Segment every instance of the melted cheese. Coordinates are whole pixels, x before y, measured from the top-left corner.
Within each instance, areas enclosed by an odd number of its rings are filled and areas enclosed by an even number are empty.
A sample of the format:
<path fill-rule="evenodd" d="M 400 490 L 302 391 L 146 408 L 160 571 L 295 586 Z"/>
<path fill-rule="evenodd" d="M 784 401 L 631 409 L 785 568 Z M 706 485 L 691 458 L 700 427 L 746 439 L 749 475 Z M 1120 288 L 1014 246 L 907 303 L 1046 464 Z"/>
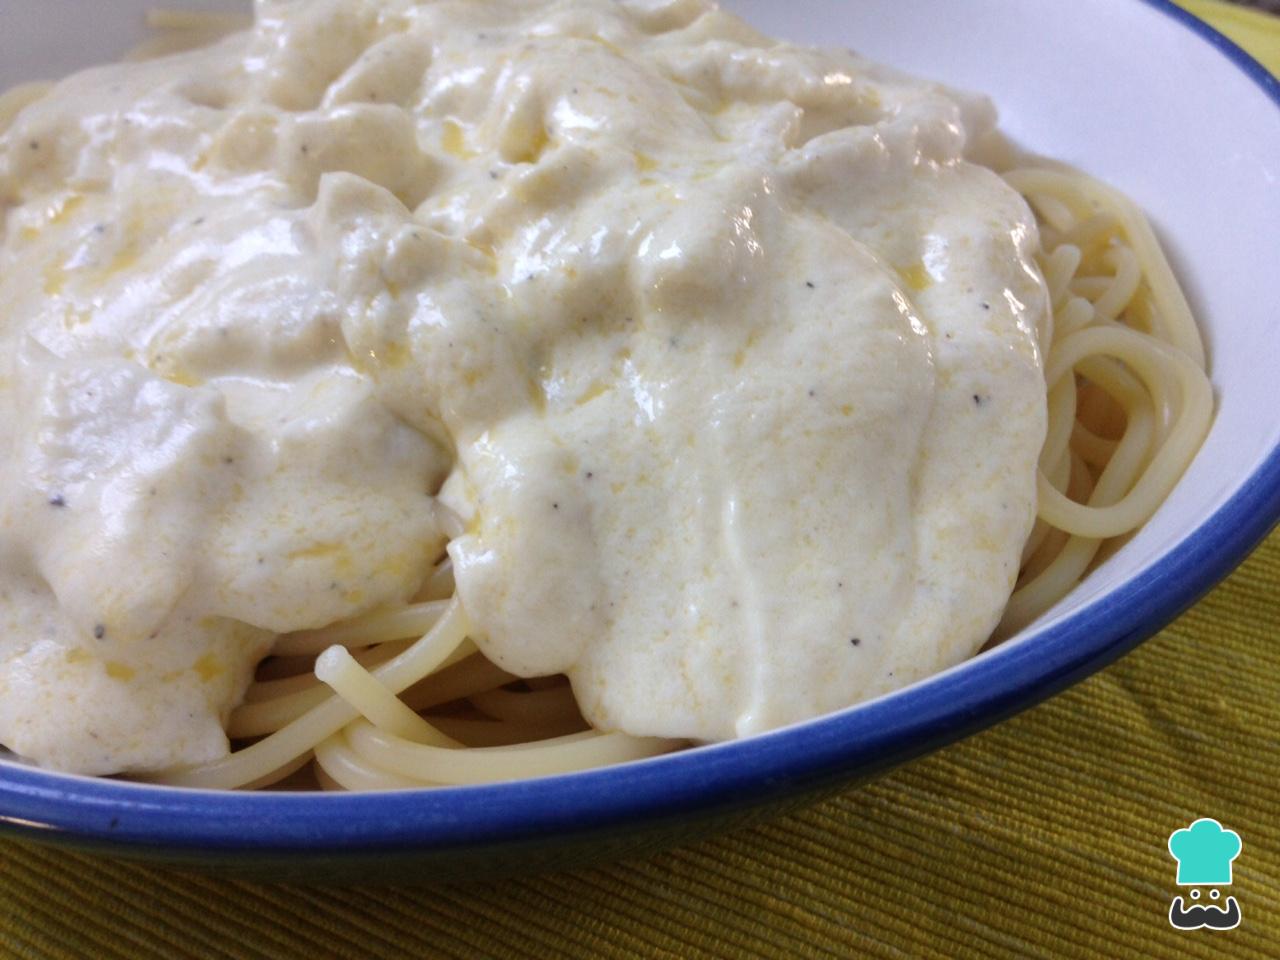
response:
<path fill-rule="evenodd" d="M 1044 435 L 1044 389 L 1036 333 L 1048 310 L 1028 208 L 995 174 L 964 159 L 993 132 L 990 106 L 845 54 L 774 43 L 699 0 L 411 2 L 404 0 L 264 1 L 254 28 L 201 51 L 77 74 L 19 113 L 0 140 L 0 742 L 43 765 L 98 774 L 212 760 L 228 748 L 221 728 L 274 634 L 321 625 L 411 597 L 442 547 L 436 500 L 463 518 L 466 532 L 449 543 L 461 599 L 486 654 L 519 675 L 566 672 L 591 723 L 636 734 L 715 739 L 751 734 L 871 698 L 972 655 L 999 618 L 1033 517 L 1035 460 Z"/>

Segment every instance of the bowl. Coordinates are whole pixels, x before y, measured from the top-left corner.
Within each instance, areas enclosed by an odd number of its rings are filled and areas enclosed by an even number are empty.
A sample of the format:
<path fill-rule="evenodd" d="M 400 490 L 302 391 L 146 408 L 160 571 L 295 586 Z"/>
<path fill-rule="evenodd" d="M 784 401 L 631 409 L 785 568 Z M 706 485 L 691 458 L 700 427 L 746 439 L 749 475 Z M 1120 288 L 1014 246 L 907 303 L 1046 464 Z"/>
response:
<path fill-rule="evenodd" d="M 191 791 L 49 773 L 13 762 L 0 762 L 0 828 L 9 834 L 119 855 L 278 878 L 421 879 L 556 867 L 582 860 L 632 854 L 773 813 L 871 777 L 1008 717 L 1098 670 L 1158 630 L 1240 562 L 1280 518 L 1280 342 L 1274 310 L 1280 299 L 1280 272 L 1274 264 L 1280 212 L 1280 83 L 1226 39 L 1165 0 L 974 0 L 960 5 L 947 0 L 812 0 L 802 5 L 742 0 L 725 4 L 768 32 L 804 42 L 845 45 L 918 74 L 993 95 L 1005 130 L 1024 147 L 1077 166 L 1125 190 L 1149 212 L 1193 303 L 1207 340 L 1218 411 L 1211 432 L 1189 471 L 1154 518 L 1056 607 L 1013 639 L 939 675 L 868 703 L 769 734 L 606 769 L 496 785 L 352 795 Z M 76 0 L 48 0 L 8 10 L 0 44 L 0 86 L 115 58 L 142 35 L 142 12 L 152 0 L 115 0 L 111 16 L 84 17 Z M 187 6 L 228 8 L 217 0 Z"/>

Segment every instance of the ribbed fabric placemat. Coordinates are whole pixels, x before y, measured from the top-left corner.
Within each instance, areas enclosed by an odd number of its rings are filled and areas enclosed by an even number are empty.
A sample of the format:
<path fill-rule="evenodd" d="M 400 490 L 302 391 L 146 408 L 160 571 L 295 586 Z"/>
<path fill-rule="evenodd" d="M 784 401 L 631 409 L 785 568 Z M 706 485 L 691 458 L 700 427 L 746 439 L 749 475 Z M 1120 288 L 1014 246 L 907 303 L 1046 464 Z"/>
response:
<path fill-rule="evenodd" d="M 1276 72 L 1280 70 L 1280 29 L 1277 25 L 1277 18 L 1261 10 L 1239 5 L 1230 5 L 1219 0 L 1174 0 L 1190 12 L 1212 24 L 1218 30 L 1245 48 L 1255 57 Z M 1257 0 L 1242 0 L 1254 7 L 1258 6 Z M 1266 0 L 1273 4 L 1277 0 Z"/>
<path fill-rule="evenodd" d="M 0 957 L 160 957 L 679 957 L 935 956 L 1280 957 L 1280 724 L 1280 536 L 1277 532 L 1224 584 L 1163 633 L 1114 666 L 1036 709 L 868 785 L 794 816 L 644 860 L 573 873 L 411 890 L 320 890 L 216 880 L 11 843 L 0 844 Z M 1205 815 L 1239 832 L 1244 842 L 1230 891 L 1241 903 L 1242 923 L 1232 932 L 1175 932 L 1167 921 L 1176 868 L 1165 847 L 1169 832 Z M 1185 3 L 1280 68 L 1280 22 L 1203 0 Z"/>

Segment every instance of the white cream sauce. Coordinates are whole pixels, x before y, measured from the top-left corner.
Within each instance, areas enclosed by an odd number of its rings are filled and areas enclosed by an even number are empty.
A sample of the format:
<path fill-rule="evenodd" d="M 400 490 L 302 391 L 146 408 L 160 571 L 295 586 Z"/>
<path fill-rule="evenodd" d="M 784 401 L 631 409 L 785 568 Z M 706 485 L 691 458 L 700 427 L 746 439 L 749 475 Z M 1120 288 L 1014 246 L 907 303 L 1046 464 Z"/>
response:
<path fill-rule="evenodd" d="M 966 160 L 993 132 L 990 105 L 839 52 L 778 45 L 699 0 L 261 1 L 254 29 L 197 52 L 83 72 L 21 111 L 0 139 L 0 744 L 43 765 L 95 774 L 213 760 L 228 749 L 222 727 L 275 634 L 331 622 L 412 597 L 444 544 L 435 498 L 461 517 L 466 532 L 450 542 L 460 596 L 486 654 L 516 674 L 568 673 L 587 718 L 604 729 L 701 739 L 737 737 L 817 715 L 896 688 L 973 654 L 1007 602 L 1034 510 L 1034 466 L 1044 431 L 1044 389 L 1036 334 L 1047 308 L 1028 208 L 993 172 Z"/>

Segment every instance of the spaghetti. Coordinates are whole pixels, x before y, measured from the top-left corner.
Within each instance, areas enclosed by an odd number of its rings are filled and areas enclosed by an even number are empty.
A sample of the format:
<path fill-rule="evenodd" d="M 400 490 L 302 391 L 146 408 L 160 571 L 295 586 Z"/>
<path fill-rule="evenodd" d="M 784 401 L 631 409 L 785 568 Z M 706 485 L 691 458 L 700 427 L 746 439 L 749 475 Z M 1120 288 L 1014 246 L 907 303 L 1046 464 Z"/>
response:
<path fill-rule="evenodd" d="M 1040 262 L 1052 299 L 1054 327 L 1047 349 L 1046 380 L 1050 423 L 1038 474 L 1038 520 L 1024 550 L 1021 576 L 995 636 L 1006 637 L 1028 625 L 1069 592 L 1104 551 L 1112 550 L 1153 515 L 1193 459 L 1209 428 L 1214 408 L 1202 341 L 1184 295 L 1145 217 L 1128 199 L 1090 177 L 1055 169 L 1025 168 L 1008 172 L 1005 179 L 1028 199 L 1039 219 L 1042 248 Z"/>
<path fill-rule="evenodd" d="M 234 750 L 218 760 L 140 775 L 150 781 L 195 788 L 370 790 L 473 784 L 562 773 L 649 757 L 681 748 L 686 741 L 593 729 L 585 719 L 566 676 L 519 677 L 486 658 L 472 638 L 479 633 L 456 591 L 452 560 L 442 551 L 412 600 L 311 630 L 278 635 L 224 728 Z M 1116 191 L 1071 170 L 1038 166 L 1013 168 L 1003 175 L 1036 213 L 1041 241 L 1038 261 L 1053 309 L 1038 337 L 1044 366 L 1048 427 L 1036 475 L 1036 521 L 1022 551 L 1017 582 L 990 644 L 1012 636 L 1046 613 L 1156 512 L 1193 459 L 1210 426 L 1214 407 L 1203 345 L 1188 305 L 1154 234 L 1140 211 Z M 414 52 L 389 45 L 346 80 L 316 76 L 315 97 L 336 83 L 343 98 L 369 101 L 356 109 L 342 100 L 334 110 L 338 123 L 357 113 L 369 123 L 384 122 L 386 89 L 400 90 L 397 63 L 411 77 Z M 133 55 L 145 59 L 204 46 L 247 24 L 237 17 L 157 12 L 151 22 L 161 35 Z M 517 116 L 503 135 L 502 154 L 513 168 L 535 165 L 550 138 Z M 35 83 L 0 95 L 0 132 L 49 88 Z M 373 161 L 338 164 L 385 180 L 406 213 L 423 199 Z M 470 161 L 478 154 L 453 118 L 442 124 L 441 149 L 452 161 Z M 304 168 L 322 151 L 313 134 L 289 142 L 288 163 L 310 187 Z M 819 96 L 839 96 L 838 71 L 809 91 L 816 132 L 827 105 Z M 1021 524 L 1008 536 L 1002 577 L 1011 577 L 1018 543 L 1031 519 L 1026 497 Z M 453 540 L 464 534 L 465 523 L 443 508 L 428 526 Z M 688 274 L 659 274 L 654 289 L 695 289 L 705 278 Z M 221 160 L 243 162 L 260 134 L 255 121 L 240 124 L 245 142 Z M 899 271 L 906 285 L 922 293 L 933 281 L 924 262 Z M 362 602 L 352 599 L 347 608 L 258 630 L 264 644 L 274 631 L 342 615 Z M 333 143 L 373 143 L 401 128 L 370 127 L 372 134 L 333 134 Z M 222 100 L 195 84 L 184 94 L 201 110 L 217 110 Z M 466 238 L 466 263 L 495 254 L 480 234 Z M 1008 594 L 1006 578 L 987 616 L 970 636 L 972 650 Z M 1039 434 L 1027 432 L 1019 476 L 1028 480 Z M 637 153 L 622 165 L 643 174 L 658 165 L 654 157 Z M 51 223 L 73 217 L 83 198 L 49 209 Z M 377 342 L 363 353 L 396 367 L 398 354 Z M 430 258 L 402 237 L 405 269 Z M 283 555 L 315 558 L 338 548 L 322 543 Z M 1038 379 L 1026 379 L 1026 407 L 1038 410 Z M 44 293 L 56 297 L 63 276 L 46 270 Z M 378 267 L 389 300 L 399 299 L 399 288 Z M 658 259 L 679 263 L 682 251 L 674 242 Z M 112 677 L 130 679 L 134 668 L 114 663 Z M 540 403 L 565 389 L 550 378 Z M 216 658 L 201 658 L 211 678 L 219 675 Z M 827 118 L 835 128 L 852 122 L 839 111 Z M 180 386 L 190 376 L 175 367 L 168 378 Z M 806 299 L 826 284 L 802 281 Z M 584 405 L 605 390 L 594 385 L 582 394 Z M 428 164 L 408 178 L 416 183 L 436 168 Z M 751 217 L 734 227 L 751 240 Z M 356 190 L 356 176 L 329 180 Z M 1001 189 L 1022 222 L 1026 211 Z M 871 109 L 875 96 L 857 100 L 858 110 Z M 62 510 L 66 499 L 58 493 L 47 505 Z M 750 338 L 737 355 L 741 365 L 754 341 Z M 499 174 L 484 168 L 482 188 Z M 566 472 L 593 477 L 574 462 Z M 823 157 L 820 144 L 809 159 L 817 166 Z M 800 127 L 779 136 L 803 140 Z M 111 263 L 131 264 L 126 249 Z M 833 407 L 852 417 L 856 404 Z M 411 578 L 397 599 L 416 588 Z M 45 148 L 32 138 L 29 153 Z M 203 145 L 195 169 L 206 163 Z"/>
<path fill-rule="evenodd" d="M 1048 332 L 1046 377 L 1050 426 L 1040 461 L 1038 520 L 1024 550 L 1021 576 L 993 640 L 1005 639 L 1041 616 L 1075 587 L 1095 563 L 1150 519 L 1188 466 L 1208 430 L 1214 406 L 1202 342 L 1182 291 L 1147 221 L 1129 200 L 1095 180 L 1065 170 L 1026 167 L 1004 174 L 1036 211 L 1042 239 L 1040 262 L 1053 304 L 1053 330 Z M 521 680 L 493 665 L 468 641 L 466 613 L 452 593 L 449 561 L 443 558 L 414 604 L 280 639 L 230 723 L 231 735 L 259 739 L 222 761 L 153 778 L 174 785 L 230 788 L 277 783 L 349 790 L 392 789 L 486 782 L 559 773 L 660 754 L 680 747 L 680 742 L 589 730 L 579 713 L 564 677 Z"/>

